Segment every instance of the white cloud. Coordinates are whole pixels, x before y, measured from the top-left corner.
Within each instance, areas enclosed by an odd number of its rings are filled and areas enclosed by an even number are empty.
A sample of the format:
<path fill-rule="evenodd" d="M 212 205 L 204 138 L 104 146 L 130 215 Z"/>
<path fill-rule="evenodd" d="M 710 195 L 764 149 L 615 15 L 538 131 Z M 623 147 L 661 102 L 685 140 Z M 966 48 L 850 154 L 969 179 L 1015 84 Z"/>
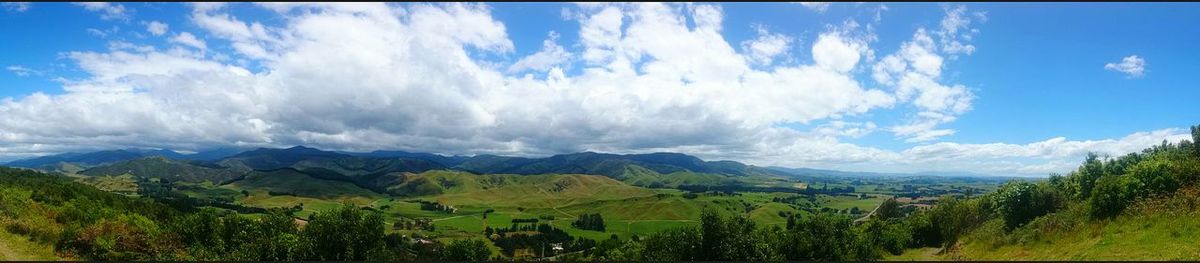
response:
<path fill-rule="evenodd" d="M 168 24 L 162 22 L 156 21 L 152 21 L 147 24 L 147 31 L 156 36 L 160 36 L 166 33 L 168 29 Z"/>
<path fill-rule="evenodd" d="M 793 38 L 779 34 L 769 32 L 764 26 L 756 26 L 757 37 L 752 40 L 743 41 L 741 45 L 744 53 L 748 55 L 751 61 L 763 65 L 770 65 L 777 56 L 785 55 L 792 46 Z"/>
<path fill-rule="evenodd" d="M 943 54 L 953 57 L 961 54 L 968 55 L 974 51 L 974 47 L 964 43 L 963 32 L 975 32 L 969 26 L 972 19 L 964 15 L 967 10 L 961 6 L 955 8 L 945 8 L 946 16 L 941 22 L 939 31 L 932 33 L 940 39 L 937 43 L 927 30 L 919 28 L 910 41 L 903 43 L 900 50 L 879 60 L 872 68 L 872 77 L 876 82 L 893 88 L 896 98 L 902 102 L 910 102 L 920 110 L 907 124 L 896 125 L 890 129 L 895 135 L 910 143 L 932 141 L 942 137 L 955 134 L 955 129 L 939 129 L 938 125 L 954 121 L 958 116 L 970 110 L 975 96 L 966 86 L 940 83 L 945 61 Z M 977 12 L 976 19 L 984 16 Z"/>
<path fill-rule="evenodd" d="M 11 12 L 24 12 L 29 10 L 32 6 L 32 2 L 4 2 L 0 4 L 5 9 Z"/>
<path fill-rule="evenodd" d="M 824 13 L 829 7 L 832 3 L 830 2 L 795 2 L 818 13 Z"/>
<path fill-rule="evenodd" d="M 1142 77 L 1144 74 L 1146 64 L 1144 59 L 1136 55 L 1131 55 L 1124 58 L 1118 63 L 1108 63 L 1103 67 L 1107 70 L 1115 71 L 1125 73 L 1128 78 L 1135 78 Z"/>
<path fill-rule="evenodd" d="M 722 34 L 724 10 L 711 4 L 599 4 L 578 7 L 579 39 L 547 38 L 539 52 L 506 66 L 479 58 L 511 55 L 515 48 L 503 23 L 492 18 L 488 6 L 472 4 L 271 4 L 261 6 L 286 17 L 278 27 L 230 16 L 222 6 L 196 5 L 190 21 L 203 29 L 204 40 L 234 46 L 230 60 L 214 60 L 217 52 L 178 48 L 159 50 L 150 45 L 113 41 L 108 52 L 66 52 L 88 77 L 64 81 L 63 94 L 37 94 L 0 100 L 0 156 L 25 156 L 70 150 L 127 147 L 161 147 L 184 150 L 223 145 L 256 146 L 310 145 L 335 150 L 395 149 L 460 154 L 542 155 L 586 150 L 620 152 L 679 151 L 711 159 L 731 159 L 763 165 L 810 166 L 858 170 L 981 167 L 981 172 L 999 171 L 1023 165 L 992 167 L 985 162 L 1023 158 L 1024 172 L 1043 172 L 1068 161 L 1078 150 L 1053 154 L 1051 159 L 1029 154 L 1028 145 L 929 144 L 898 151 L 859 146 L 838 139 L 863 137 L 881 128 L 913 141 L 923 141 L 955 132 L 937 127 L 968 111 L 973 95 L 965 86 L 940 83 L 944 62 L 930 34 L 920 29 L 895 53 L 877 61 L 870 58 L 865 39 L 841 31 L 822 33 L 812 45 L 812 64 L 751 66 L 758 57 L 729 43 Z M 1125 150 L 1159 137 L 1174 138 L 1176 131 L 1149 133 L 1110 141 L 1052 142 L 1085 149 Z M 876 110 L 902 105 L 918 109 L 910 124 L 882 128 L 869 121 L 850 121 Z M 854 77 L 859 63 L 866 63 L 882 89 L 863 84 Z M 809 132 L 783 127 L 790 123 L 819 124 Z M 185 32 L 173 36 L 184 44 L 200 38 Z M 260 69 L 250 71 L 235 60 L 253 61 Z M 519 73 L 524 70 L 547 71 L 543 76 Z M 578 63 L 560 60 L 578 54 Z"/>
<path fill-rule="evenodd" d="M 80 6 L 89 11 L 101 12 L 101 18 L 105 20 L 129 20 L 129 14 L 124 5 L 106 2 L 76 2 L 75 4 Z"/>
<path fill-rule="evenodd" d="M 861 42 L 845 38 L 836 33 L 827 33 L 819 36 L 812 48 L 813 59 L 819 67 L 826 68 L 840 72 L 847 72 L 853 69 L 857 64 L 861 57 L 861 53 L 865 51 L 865 44 Z"/>
<path fill-rule="evenodd" d="M 182 32 L 173 37 L 168 40 L 172 43 L 180 44 L 192 47 L 201 50 L 206 50 L 207 48 L 206 42 L 197 38 L 192 34 L 188 32 Z"/>
<path fill-rule="evenodd" d="M 6 67 L 6 71 L 7 70 L 18 76 L 24 77 L 34 75 L 42 75 L 42 72 L 35 70 L 19 65 L 11 65 Z"/>
<path fill-rule="evenodd" d="M 570 53 L 556 43 L 559 36 L 556 32 L 551 31 L 547 39 L 543 43 L 543 47 L 540 51 L 519 60 L 511 65 L 508 69 L 508 73 L 516 73 L 528 70 L 543 71 L 549 70 L 553 67 L 568 61 L 571 57 Z"/>
<path fill-rule="evenodd" d="M 940 23 L 940 29 L 934 33 L 939 36 L 939 41 L 943 52 L 949 55 L 952 59 L 956 58 L 960 54 L 971 55 L 975 50 L 975 46 L 969 43 L 973 36 L 979 33 L 979 31 L 970 27 L 973 20 L 981 22 L 986 21 L 986 13 L 982 12 L 975 12 L 968 14 L 965 6 L 961 5 L 954 7 L 945 6 L 944 9 L 946 15 Z"/>

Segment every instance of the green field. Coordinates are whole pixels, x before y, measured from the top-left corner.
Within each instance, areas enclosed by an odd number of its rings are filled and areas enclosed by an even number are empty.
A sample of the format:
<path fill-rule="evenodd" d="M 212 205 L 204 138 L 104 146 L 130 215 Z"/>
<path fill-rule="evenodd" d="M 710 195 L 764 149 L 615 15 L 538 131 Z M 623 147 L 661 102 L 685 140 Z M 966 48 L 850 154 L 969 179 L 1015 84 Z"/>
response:
<path fill-rule="evenodd" d="M 268 208 L 302 208 L 292 216 L 303 219 L 316 212 L 332 209 L 346 203 L 381 211 L 390 223 L 404 219 L 431 218 L 435 230 L 388 230 L 435 237 L 439 239 L 481 237 L 485 227 L 509 227 L 514 219 L 542 218 L 540 222 L 548 223 L 564 230 L 573 236 L 597 240 L 607 239 L 614 235 L 624 239 L 635 235 L 644 236 L 667 229 L 696 226 L 702 211 L 711 209 L 725 215 L 744 216 L 764 226 L 784 226 L 789 215 L 806 215 L 815 209 L 828 208 L 840 211 L 855 207 L 866 214 L 889 196 L 870 193 L 863 198 L 852 196 L 816 195 L 813 202 L 799 194 L 784 193 L 743 192 L 728 194 L 711 192 L 690 196 L 677 189 L 654 189 L 635 186 L 608 177 L 589 175 L 516 175 L 498 174 L 478 175 L 464 172 L 435 170 L 417 174 L 407 173 L 390 177 L 402 180 L 389 189 L 401 189 L 418 194 L 414 196 L 391 196 L 370 191 L 349 182 L 320 179 L 291 169 L 250 174 L 243 179 L 224 185 L 214 185 L 210 183 L 180 183 L 177 190 L 195 198 L 232 201 L 241 205 Z M 577 229 L 571 225 L 578 215 L 597 213 L 604 218 L 607 232 Z M 704 174 L 677 174 L 676 183 L 690 183 L 714 179 Z M 455 208 L 454 212 L 422 210 L 420 202 L 434 202 Z M 763 180 L 762 186 L 797 185 L 795 181 Z M 791 197 L 791 203 L 778 202 L 774 199 Z M 483 213 L 492 209 L 485 220 Z"/>

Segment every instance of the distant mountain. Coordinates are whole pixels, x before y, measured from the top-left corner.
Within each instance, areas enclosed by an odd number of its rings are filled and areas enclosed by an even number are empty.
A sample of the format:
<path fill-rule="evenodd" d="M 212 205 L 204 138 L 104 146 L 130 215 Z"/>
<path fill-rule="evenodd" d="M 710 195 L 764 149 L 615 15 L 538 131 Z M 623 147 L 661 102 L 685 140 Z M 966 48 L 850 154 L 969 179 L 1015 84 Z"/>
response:
<path fill-rule="evenodd" d="M 217 148 L 215 149 L 207 150 L 198 152 L 194 154 L 184 155 L 180 159 L 191 160 L 210 161 L 214 161 L 222 159 L 239 154 L 244 151 L 239 149 L 233 148 Z"/>
<path fill-rule="evenodd" d="M 794 168 L 776 167 L 772 166 L 766 168 L 788 175 L 793 178 L 806 177 L 814 178 L 819 181 L 822 177 L 826 178 L 831 177 L 856 178 L 871 177 L 885 177 L 895 179 L 904 179 L 908 180 L 932 177 L 953 177 L 976 178 L 981 178 L 1003 180 L 1015 178 L 1011 176 L 1003 176 L 970 172 L 954 171 L 933 171 L 909 173 L 886 173 L 864 172 L 857 172 L 833 170 L 814 169 L 808 168 Z"/>
<path fill-rule="evenodd" d="M 190 163 L 178 160 L 169 159 L 162 156 L 151 156 L 130 160 L 122 161 L 85 170 L 79 173 L 90 176 L 112 176 L 126 174 L 130 174 L 137 178 L 156 178 L 197 183 L 207 181 L 216 184 L 234 179 L 245 173 L 220 167 L 210 167 L 204 166 L 199 163 Z"/>
<path fill-rule="evenodd" d="M 350 182 L 361 187 L 379 192 L 383 192 L 399 173 L 417 173 L 433 170 L 449 169 L 448 167 L 437 162 L 423 159 L 400 157 L 374 157 L 358 156 L 300 146 L 283 149 L 262 148 L 242 153 L 214 162 L 219 166 L 234 170 L 249 172 L 253 171 L 264 172 L 268 171 L 291 170 L 321 179 Z"/>
<path fill-rule="evenodd" d="M 470 158 L 465 156 L 446 156 L 437 154 L 425 153 L 419 153 L 400 151 L 374 151 L 367 153 L 352 153 L 348 152 L 344 154 L 363 157 L 386 158 L 397 158 L 418 159 L 430 161 L 438 163 L 444 166 L 451 167 L 456 166 L 461 164 Z"/>
<path fill-rule="evenodd" d="M 536 161 L 536 159 L 491 155 L 477 155 L 472 157 L 468 158 L 458 165 L 454 166 L 455 169 L 484 174 L 489 174 L 498 173 Z"/>
<path fill-rule="evenodd" d="M 88 168 L 113 163 L 146 157 L 159 156 L 175 160 L 188 160 L 213 161 L 237 154 L 240 150 L 229 148 L 223 148 L 191 154 L 184 154 L 166 149 L 136 149 L 111 150 L 82 153 L 67 153 L 37 157 L 13 161 L 5 164 L 7 166 L 31 168 L 49 171 L 57 171 L 61 172 L 72 170 L 71 167 Z"/>
<path fill-rule="evenodd" d="M 168 157 L 179 156 L 182 154 L 168 150 L 150 150 L 126 149 L 124 150 L 113 150 L 84 153 L 67 153 L 31 158 L 10 162 L 4 165 L 9 166 L 31 168 L 52 171 L 60 171 L 58 168 L 68 164 L 72 166 L 86 167 L 90 167 L 149 156 L 164 156 Z"/>
<path fill-rule="evenodd" d="M 693 156 L 677 153 L 630 154 L 626 155 L 588 152 L 556 155 L 549 157 L 536 159 L 487 155 L 476 156 L 468 159 L 454 168 L 479 173 L 543 174 L 551 173 L 570 174 L 585 174 L 602 175 L 619 179 L 627 177 L 630 169 L 642 168 L 660 174 L 683 172 L 714 174 L 729 176 L 776 175 L 773 171 L 732 161 L 705 161 Z"/>
<path fill-rule="evenodd" d="M 329 151 L 323 151 L 318 149 L 301 146 L 297 146 L 285 149 L 267 148 L 260 148 L 253 150 L 244 152 L 228 157 L 216 162 L 218 165 L 235 168 L 242 168 L 254 170 L 270 170 L 284 168 L 305 160 L 322 158 L 327 159 L 346 158 L 352 156 Z"/>

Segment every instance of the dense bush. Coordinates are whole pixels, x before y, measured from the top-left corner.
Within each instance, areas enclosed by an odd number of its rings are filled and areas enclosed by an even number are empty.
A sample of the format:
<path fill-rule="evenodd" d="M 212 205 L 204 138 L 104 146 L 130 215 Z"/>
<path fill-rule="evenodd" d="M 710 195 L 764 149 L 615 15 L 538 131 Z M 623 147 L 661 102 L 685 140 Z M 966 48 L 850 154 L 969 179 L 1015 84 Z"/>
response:
<path fill-rule="evenodd" d="M 1023 181 L 1013 181 L 1006 184 L 990 195 L 996 213 L 1004 220 L 1006 229 L 1012 229 L 1022 225 L 1038 217 L 1055 211 L 1059 206 L 1060 201 L 1057 192 L 1047 183 L 1041 183 L 1037 184 Z"/>

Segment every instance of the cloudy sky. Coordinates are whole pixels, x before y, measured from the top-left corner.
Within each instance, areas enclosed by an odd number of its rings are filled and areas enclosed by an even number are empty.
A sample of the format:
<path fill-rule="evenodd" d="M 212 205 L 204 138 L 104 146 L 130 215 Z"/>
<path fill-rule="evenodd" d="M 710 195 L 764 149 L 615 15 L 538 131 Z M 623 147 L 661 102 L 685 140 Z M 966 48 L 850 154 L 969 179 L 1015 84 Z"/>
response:
<path fill-rule="evenodd" d="M 333 150 L 364 151 L 383 149 L 441 153 L 537 156 L 583 151 L 630 153 L 669 151 L 754 164 L 882 172 L 961 171 L 1011 175 L 1041 175 L 1073 169 L 1088 150 L 1117 156 L 1164 141 L 1188 138 L 1187 126 L 1200 122 L 1199 91 L 1193 81 L 1200 62 L 1200 4 L 906 4 L 900 3 L 638 4 L 357 4 L 3 3 L 0 16 L 0 161 L 64 152 L 135 147 L 195 151 L 218 147 L 280 147 L 304 145 Z"/>

